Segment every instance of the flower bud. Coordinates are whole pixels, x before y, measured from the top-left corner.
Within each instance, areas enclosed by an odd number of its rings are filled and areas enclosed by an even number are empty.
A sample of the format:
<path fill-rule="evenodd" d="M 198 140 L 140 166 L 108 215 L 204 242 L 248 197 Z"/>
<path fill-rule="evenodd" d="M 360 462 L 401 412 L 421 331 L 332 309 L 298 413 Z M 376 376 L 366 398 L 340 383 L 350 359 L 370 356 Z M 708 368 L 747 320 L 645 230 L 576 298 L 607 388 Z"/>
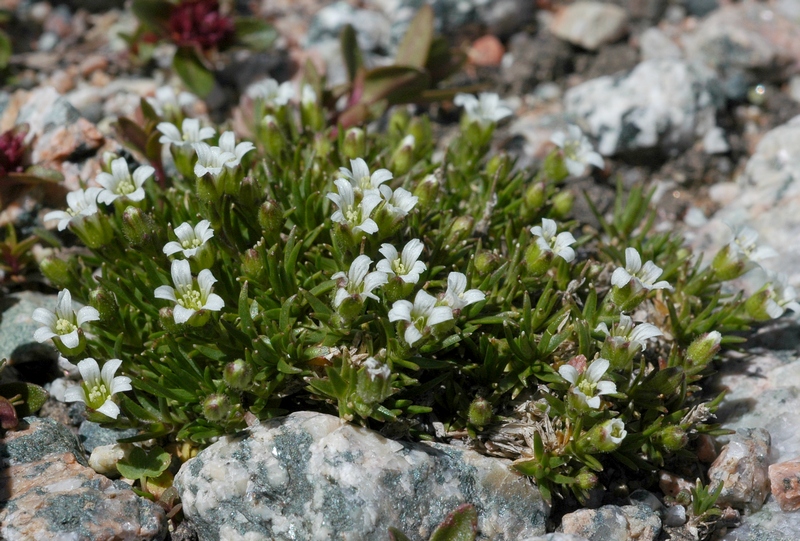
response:
<path fill-rule="evenodd" d="M 73 222 L 70 227 L 87 247 L 94 249 L 102 247 L 114 240 L 114 232 L 107 216 L 98 213 Z"/>
<path fill-rule="evenodd" d="M 407 135 L 403 139 L 398 147 L 394 152 L 390 161 L 390 166 L 397 176 L 407 173 L 411 168 L 414 162 L 415 139 L 413 135 Z"/>
<path fill-rule="evenodd" d="M 462 241 L 469 237 L 473 230 L 474 222 L 474 218 L 470 216 L 460 216 L 454 220 L 449 230 L 446 245 L 453 247 L 457 246 Z"/>
<path fill-rule="evenodd" d="M 413 192 L 414 196 L 418 197 L 418 207 L 424 209 L 429 209 L 431 205 L 436 199 L 439 193 L 439 182 L 437 178 L 434 174 L 429 174 L 418 183 Z"/>
<path fill-rule="evenodd" d="M 258 217 L 258 221 L 262 229 L 262 232 L 269 245 L 274 244 L 278 239 L 284 223 L 283 212 L 279 204 L 275 201 L 270 199 L 264 202 L 259 209 Z"/>
<path fill-rule="evenodd" d="M 474 261 L 474 267 L 477 273 L 482 276 L 485 276 L 495 271 L 501 265 L 501 257 L 492 251 L 482 250 L 476 254 Z"/>
<path fill-rule="evenodd" d="M 408 112 L 403 108 L 395 108 L 389 119 L 388 133 L 391 135 L 400 136 L 406 133 L 410 118 Z"/>
<path fill-rule="evenodd" d="M 529 209 L 536 210 L 540 209 L 544 205 L 546 198 L 546 191 L 544 183 L 538 182 L 528 187 L 524 195 L 524 200 L 525 204 Z"/>
<path fill-rule="evenodd" d="M 246 250 L 241 259 L 242 274 L 247 278 L 255 282 L 259 282 L 264 279 L 266 271 L 265 266 L 260 251 L 252 248 L 247 250 Z"/>
<path fill-rule="evenodd" d="M 252 382 L 253 378 L 253 371 L 250 365 L 248 365 L 243 359 L 238 359 L 227 364 L 224 369 L 223 378 L 226 384 L 231 388 L 237 390 L 247 390 Z"/>
<path fill-rule="evenodd" d="M 352 160 L 353 160 L 366 155 L 366 140 L 364 130 L 360 128 L 355 127 L 347 130 L 344 136 L 344 140 L 342 146 L 342 151 L 345 157 Z"/>
<path fill-rule="evenodd" d="M 361 402 L 366 405 L 375 405 L 379 404 L 387 397 L 391 394 L 390 384 L 391 372 L 388 366 L 370 357 L 364 362 L 357 375 L 356 395 Z"/>
<path fill-rule="evenodd" d="M 717 253 L 712 261 L 711 266 L 717 278 L 722 281 L 732 280 L 739 277 L 748 270 L 747 260 L 743 257 L 730 245 L 726 245 Z"/>
<path fill-rule="evenodd" d="M 212 422 L 216 422 L 224 420 L 228 415 L 230 411 L 230 400 L 226 395 L 220 394 L 212 394 L 205 399 L 203 403 L 203 416 L 208 420 Z"/>
<path fill-rule="evenodd" d="M 158 227 L 154 219 L 147 213 L 136 207 L 129 206 L 123 211 L 122 220 L 122 227 L 123 233 L 131 246 L 141 248 L 154 246 L 158 236 Z"/>
<path fill-rule="evenodd" d="M 525 261 L 528 271 L 531 276 L 542 276 L 550 269 L 552 261 L 552 252 L 543 251 L 536 242 L 532 242 L 525 251 Z"/>
<path fill-rule="evenodd" d="M 587 468 L 583 468 L 575 477 L 577 486 L 582 490 L 586 491 L 594 489 L 597 485 L 599 480 L 596 474 Z"/>
<path fill-rule="evenodd" d="M 119 313 L 119 307 L 113 293 L 110 292 L 101 287 L 102 288 L 97 288 L 90 292 L 89 299 L 91 306 L 98 310 L 101 321 L 112 321 L 116 319 Z"/>
<path fill-rule="evenodd" d="M 687 349 L 686 358 L 687 362 L 693 367 L 699 367 L 704 368 L 712 359 L 719 350 L 722 336 L 718 331 L 712 331 L 702 335 L 693 341 Z"/>
<path fill-rule="evenodd" d="M 242 206 L 249 209 L 255 207 L 262 198 L 262 191 L 258 182 L 252 176 L 245 176 L 239 184 L 237 198 Z"/>
<path fill-rule="evenodd" d="M 614 418 L 606 421 L 591 428 L 580 440 L 580 444 L 586 452 L 594 452 L 607 453 L 616 450 L 620 445 L 627 434 L 623 421 L 618 418 Z"/>
<path fill-rule="evenodd" d="M 316 157 L 322 159 L 326 159 L 330 154 L 333 146 L 331 141 L 326 133 L 316 133 L 314 139 L 313 147 L 316 153 Z"/>
<path fill-rule="evenodd" d="M 364 304 L 358 295 L 350 296 L 344 299 L 337 309 L 337 311 L 344 321 L 349 322 L 354 320 L 361 315 L 364 309 Z"/>
<path fill-rule="evenodd" d="M 652 436 L 653 441 L 659 444 L 664 448 L 670 451 L 677 451 L 686 447 L 688 443 L 688 437 L 685 431 L 679 426 L 668 426 Z"/>
<path fill-rule="evenodd" d="M 424 147 L 432 141 L 432 131 L 428 117 L 419 117 L 415 116 L 410 121 L 407 127 L 407 133 L 415 138 L 416 143 L 420 147 Z"/>
<path fill-rule="evenodd" d="M 71 266 L 69 262 L 57 257 L 48 257 L 40 262 L 39 266 L 42 273 L 54 286 L 60 289 L 73 289 L 70 287 L 73 283 L 73 277 L 71 273 Z"/>
<path fill-rule="evenodd" d="M 215 203 L 221 195 L 215 182 L 209 175 L 205 175 L 196 178 L 196 192 L 199 199 L 207 203 Z"/>
<path fill-rule="evenodd" d="M 266 115 L 262 121 L 261 125 L 263 129 L 261 130 L 262 134 L 261 138 L 267 154 L 274 159 L 278 159 L 285 146 L 285 141 L 279 125 L 276 118 L 271 115 Z"/>
<path fill-rule="evenodd" d="M 468 410 L 468 422 L 472 425 L 480 429 L 488 425 L 491 421 L 493 417 L 493 412 L 491 403 L 483 397 L 476 397 L 471 403 Z"/>
<path fill-rule="evenodd" d="M 575 198 L 572 192 L 564 190 L 558 193 L 552 198 L 553 214 L 556 219 L 564 219 L 569 215 L 572 210 Z"/>
<path fill-rule="evenodd" d="M 307 128 L 313 131 L 317 131 L 322 129 L 324 124 L 324 117 L 322 109 L 318 103 L 316 92 L 311 85 L 307 84 L 302 87 L 300 109 L 302 125 Z"/>
<path fill-rule="evenodd" d="M 746 311 L 750 317 L 757 321 L 767 321 L 781 315 L 784 311 L 775 302 L 773 298 L 773 292 L 769 286 L 762 288 L 747 299 L 744 304 Z M 777 307 L 778 311 L 773 312 L 773 307 Z"/>
<path fill-rule="evenodd" d="M 502 178 L 509 173 L 510 165 L 510 161 L 508 157 L 505 153 L 500 154 L 495 154 L 489 161 L 486 166 L 486 173 L 492 178 L 498 175 Z"/>
<path fill-rule="evenodd" d="M 569 172 L 566 163 L 563 152 L 559 150 L 555 150 L 546 156 L 542 168 L 545 175 L 551 180 L 555 182 L 561 182 L 569 176 Z"/>

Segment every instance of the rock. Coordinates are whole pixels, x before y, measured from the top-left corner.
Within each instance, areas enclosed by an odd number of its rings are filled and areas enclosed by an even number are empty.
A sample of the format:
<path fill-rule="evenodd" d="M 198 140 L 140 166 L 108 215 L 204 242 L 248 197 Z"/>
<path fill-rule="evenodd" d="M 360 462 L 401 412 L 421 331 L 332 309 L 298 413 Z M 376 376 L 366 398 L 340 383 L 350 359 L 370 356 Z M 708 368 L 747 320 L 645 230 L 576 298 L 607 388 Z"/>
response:
<path fill-rule="evenodd" d="M 596 50 L 602 45 L 612 43 L 624 36 L 627 31 L 628 15 L 623 8 L 611 4 L 589 1 L 579 1 L 567 6 L 557 13 L 548 29 L 556 36 L 564 40 L 589 50 Z"/>
<path fill-rule="evenodd" d="M 704 17 L 718 8 L 719 6 L 718 0 L 687 0 L 685 3 L 687 13 L 695 17 Z"/>
<path fill-rule="evenodd" d="M 150 501 L 139 497 L 123 483 L 116 483 L 88 468 L 75 436 L 65 427 L 52 420 L 28 417 L 23 420 L 29 425 L 25 429 L 6 432 L 0 447 L 4 468 L 0 476 L 0 538 L 10 541 L 24 541 L 32 539 L 108 539 L 137 541 L 142 540 L 162 540 L 167 534 L 166 517 L 163 509 Z"/>
<path fill-rule="evenodd" d="M 642 32 L 639 38 L 640 53 L 642 60 L 661 59 L 680 59 L 683 55 L 682 50 L 670 37 L 657 27 L 651 27 Z"/>
<path fill-rule="evenodd" d="M 97 149 L 106 141 L 95 125 L 83 118 L 78 118 L 76 122 L 67 126 L 59 126 L 37 138 L 31 150 L 31 158 L 34 163 L 46 166 L 57 166 L 58 162 L 69 161 L 82 161 L 85 157 L 94 155 Z"/>
<path fill-rule="evenodd" d="M 75 123 L 80 116 L 79 112 L 62 96 L 53 87 L 40 87 L 24 96 L 25 102 L 20 108 L 16 120 L 16 124 L 29 123 L 29 137 L 38 136 L 55 128 Z"/>
<path fill-rule="evenodd" d="M 588 540 L 584 537 L 576 535 L 563 533 L 550 533 L 542 536 L 531 537 L 520 540 L 521 541 L 586 541 Z"/>
<path fill-rule="evenodd" d="M 22 352 L 29 351 L 24 346 L 40 346 L 33 338 L 33 334 L 41 325 L 32 319 L 33 312 L 36 308 L 44 307 L 52 310 L 55 306 L 56 300 L 56 295 L 46 295 L 31 291 L 19 291 L 0 299 L 0 312 L 2 316 L 0 320 L 0 359 L 7 358 L 13 362 L 22 361 Z M 58 356 L 57 352 L 53 346 L 47 346 L 43 349 L 37 347 L 33 350 L 41 356 L 37 359 L 30 359 L 30 356 L 26 356 L 29 362 L 37 360 L 45 362 L 54 363 Z"/>
<path fill-rule="evenodd" d="M 474 41 L 468 52 L 468 58 L 470 63 L 476 66 L 495 66 L 500 65 L 504 52 L 504 47 L 497 37 L 493 35 L 486 35 Z"/>
<path fill-rule="evenodd" d="M 300 412 L 259 424 L 239 434 L 221 439 L 184 464 L 175 479 L 185 514 L 202 540 L 242 538 L 297 539 L 347 539 L 354 541 L 384 538 L 390 525 L 424 539 L 458 504 L 470 502 L 478 508 L 478 539 L 504 541 L 544 534 L 547 510 L 540 494 L 528 480 L 511 472 L 507 461 L 484 457 L 473 452 L 444 445 L 390 441 L 367 429 L 344 423 L 335 417 L 318 413 Z"/>
<path fill-rule="evenodd" d="M 644 61 L 627 74 L 602 77 L 585 82 L 567 91 L 564 99 L 566 111 L 581 120 L 588 128 L 589 133 L 598 139 L 598 151 L 606 156 L 650 149 L 669 155 L 677 153 L 691 146 L 697 137 L 702 137 L 715 127 L 715 112 L 724 102 L 711 74 L 681 60 L 664 59 Z"/>
<path fill-rule="evenodd" d="M 87 453 L 91 453 L 95 447 L 116 444 L 118 439 L 132 437 L 139 433 L 137 429 L 118 430 L 105 428 L 98 424 L 87 420 L 82 423 L 78 431 L 79 438 L 83 446 Z"/>
<path fill-rule="evenodd" d="M 494 1 L 486 3 L 478 8 L 478 16 L 487 27 L 488 32 L 502 38 L 507 38 L 524 26 L 532 21 L 534 17 L 534 9 L 531 0 L 494 0 Z"/>
<path fill-rule="evenodd" d="M 540 31 L 534 36 L 524 33 L 515 34 L 509 41 L 506 57 L 511 59 L 509 63 L 503 62 L 502 77 L 511 87 L 512 93 L 519 94 L 525 93 L 541 82 L 549 82 L 562 78 L 572 70 L 573 56 L 570 46 L 547 31 Z"/>
<path fill-rule="evenodd" d="M 586 55 L 589 57 L 588 68 L 585 72 L 581 73 L 586 79 L 593 79 L 607 75 L 614 75 L 620 72 L 629 71 L 635 68 L 639 61 L 639 55 L 637 50 L 633 47 L 626 43 L 619 43 L 606 46 L 600 49 L 596 55 Z"/>
<path fill-rule="evenodd" d="M 765 429 L 741 429 L 734 434 L 710 468 L 708 474 L 709 484 L 715 486 L 723 482 L 723 488 L 717 501 L 718 505 L 756 511 L 762 506 L 769 492 L 768 461 L 770 446 L 770 435 Z"/>
<path fill-rule="evenodd" d="M 391 45 L 391 38 L 390 34 L 391 26 L 390 22 L 384 14 L 371 10 L 361 10 L 355 9 L 345 2 L 339 1 L 324 7 L 311 20 L 306 37 L 306 43 L 310 46 L 326 42 L 331 39 L 339 39 L 340 32 L 345 25 L 349 24 L 354 27 L 359 46 L 362 51 L 369 52 L 380 50 L 387 52 Z"/>
<path fill-rule="evenodd" d="M 800 509 L 800 458 L 788 461 L 770 465 L 768 471 L 772 494 L 780 506 L 782 510 L 788 512 Z"/>
<path fill-rule="evenodd" d="M 589 541 L 607 541 L 611 540 L 620 541 L 632 540 L 643 541 L 656 541 L 661 529 L 661 521 L 657 513 L 653 512 L 648 506 L 638 505 L 617 506 L 613 505 L 607 505 L 597 509 L 582 509 L 568 514 L 563 517 L 560 530 L 565 533 L 580 535 L 584 537 Z"/>
<path fill-rule="evenodd" d="M 391 30 L 392 42 L 395 46 L 399 43 L 406 31 L 410 22 L 423 4 L 428 4 L 433 8 L 435 19 L 435 29 L 438 33 L 447 34 L 455 32 L 466 25 L 481 22 L 480 14 L 489 15 L 493 3 L 501 4 L 504 0 L 366 0 L 364 3 L 366 7 L 381 11 L 391 22 Z M 528 11 L 533 10 L 529 1 L 526 6 Z M 527 14 L 522 16 L 528 18 Z"/>

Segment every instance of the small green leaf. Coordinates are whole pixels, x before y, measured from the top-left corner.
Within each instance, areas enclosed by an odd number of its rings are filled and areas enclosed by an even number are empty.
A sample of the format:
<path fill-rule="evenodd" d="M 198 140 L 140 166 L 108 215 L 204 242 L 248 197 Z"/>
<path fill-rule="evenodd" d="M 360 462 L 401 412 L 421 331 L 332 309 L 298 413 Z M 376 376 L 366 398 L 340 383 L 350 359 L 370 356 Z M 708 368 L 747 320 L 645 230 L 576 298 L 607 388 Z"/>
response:
<path fill-rule="evenodd" d="M 418 95 L 429 86 L 429 77 L 425 72 L 417 68 L 408 66 L 385 66 L 370 70 L 365 74 L 363 93 L 360 101 L 367 104 L 371 104 L 381 100 L 386 99 L 390 104 L 407 103 L 413 102 Z"/>
<path fill-rule="evenodd" d="M 139 124 L 128 118 L 124 117 L 121 117 L 117 120 L 116 127 L 122 140 L 130 145 L 135 149 L 143 153 L 146 151 L 148 136 Z"/>
<path fill-rule="evenodd" d="M 395 64 L 400 65 L 410 66 L 422 69 L 427 63 L 434 32 L 434 12 L 430 5 L 424 5 L 417 13 L 411 22 L 398 48 L 397 54 L 395 58 Z"/>
<path fill-rule="evenodd" d="M 9 36 L 4 32 L 0 31 L 0 69 L 3 69 L 7 67 L 12 54 L 12 46 Z"/>
<path fill-rule="evenodd" d="M 145 28 L 160 34 L 165 34 L 168 29 L 168 22 L 173 6 L 171 3 L 165 0 L 134 0 L 131 5 L 131 11 Z"/>
<path fill-rule="evenodd" d="M 408 537 L 399 530 L 393 527 L 389 527 L 389 537 L 390 541 L 411 541 Z"/>
<path fill-rule="evenodd" d="M 48 392 L 38 385 L 22 382 L 13 382 L 0 385 L 0 396 L 7 398 L 19 396 L 24 403 L 16 407 L 17 414 L 21 417 L 29 416 L 39 410 L 46 401 L 49 395 Z"/>
<path fill-rule="evenodd" d="M 148 452 L 139 447 L 134 447 L 126 458 L 121 459 L 117 464 L 117 468 L 121 475 L 129 479 L 139 479 L 143 477 L 148 477 L 153 478 L 157 477 L 169 467 L 171 460 L 171 455 L 159 447 L 155 447 Z"/>
<path fill-rule="evenodd" d="M 173 68 L 187 87 L 200 97 L 205 97 L 213 90 L 215 83 L 215 79 L 214 75 L 202 62 L 193 48 L 187 47 L 181 47 L 176 52 L 173 61 Z"/>
<path fill-rule="evenodd" d="M 241 17 L 234 20 L 236 40 L 246 47 L 254 51 L 266 51 L 271 47 L 277 38 L 278 34 L 274 27 L 267 22 L 254 17 Z"/>
<path fill-rule="evenodd" d="M 477 533 L 477 509 L 471 504 L 465 504 L 460 506 L 446 517 L 433 533 L 429 541 L 474 541 Z"/>

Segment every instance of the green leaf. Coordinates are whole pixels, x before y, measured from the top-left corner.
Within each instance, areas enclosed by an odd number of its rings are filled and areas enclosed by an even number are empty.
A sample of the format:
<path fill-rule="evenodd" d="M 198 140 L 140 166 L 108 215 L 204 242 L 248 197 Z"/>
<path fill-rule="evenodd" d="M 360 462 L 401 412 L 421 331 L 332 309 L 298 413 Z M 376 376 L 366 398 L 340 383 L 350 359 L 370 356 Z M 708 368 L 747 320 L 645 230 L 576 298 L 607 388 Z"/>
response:
<path fill-rule="evenodd" d="M 362 96 L 360 101 L 367 104 L 371 104 L 383 99 L 387 100 L 390 104 L 407 103 L 413 102 L 418 95 L 429 86 L 429 76 L 423 71 L 417 68 L 408 66 L 385 66 L 369 70 L 365 76 Z"/>
<path fill-rule="evenodd" d="M 122 140 L 130 145 L 137 150 L 144 153 L 147 145 L 148 136 L 139 124 L 128 118 L 124 117 L 120 117 L 117 121 L 116 126 Z"/>
<path fill-rule="evenodd" d="M 348 24 L 342 28 L 340 35 L 340 46 L 348 77 L 348 82 L 353 83 L 356 79 L 357 74 L 363 63 L 363 57 L 360 49 L 357 43 L 356 34 L 352 25 Z"/>
<path fill-rule="evenodd" d="M 25 404 L 16 406 L 16 412 L 21 417 L 29 416 L 39 410 L 46 401 L 49 395 L 47 391 L 35 384 L 22 382 L 13 382 L 0 385 L 0 396 L 7 398 L 11 398 L 19 395 Z"/>
<path fill-rule="evenodd" d="M 173 6 L 171 3 L 165 0 L 133 0 L 131 7 L 131 11 L 145 28 L 160 34 L 166 34 L 168 30 L 168 22 Z"/>
<path fill-rule="evenodd" d="M 129 479 L 139 479 L 143 477 L 148 477 L 152 478 L 157 477 L 169 467 L 171 460 L 171 455 L 159 447 L 155 447 L 148 452 L 139 447 L 134 447 L 128 456 L 120 460 L 117 464 L 117 468 L 120 474 Z"/>
<path fill-rule="evenodd" d="M 7 430 L 15 428 L 18 424 L 18 416 L 14 407 L 8 399 L 0 396 L 0 428 Z"/>
<path fill-rule="evenodd" d="M 430 5 L 424 5 L 417 13 L 411 22 L 398 48 L 397 54 L 395 58 L 395 65 L 410 66 L 422 69 L 427 63 L 434 32 L 434 12 Z"/>
<path fill-rule="evenodd" d="M 389 537 L 390 541 L 411 541 L 408 537 L 399 530 L 393 527 L 389 527 Z"/>
<path fill-rule="evenodd" d="M 204 98 L 211 92 L 215 85 L 215 79 L 214 75 L 202 62 L 193 48 L 187 47 L 181 47 L 176 52 L 173 61 L 173 68 L 187 87 L 200 97 Z"/>
<path fill-rule="evenodd" d="M 272 25 L 264 21 L 254 17 L 239 17 L 234 21 L 236 40 L 246 47 L 254 51 L 265 51 L 269 49 L 278 37 L 278 33 Z"/>
<path fill-rule="evenodd" d="M 477 533 L 477 509 L 471 504 L 465 504 L 460 506 L 446 517 L 444 521 L 438 526 L 431 536 L 429 541 L 474 541 Z"/>
<path fill-rule="evenodd" d="M 12 46 L 9 36 L 4 32 L 0 31 L 0 69 L 3 69 L 7 67 L 12 53 Z"/>

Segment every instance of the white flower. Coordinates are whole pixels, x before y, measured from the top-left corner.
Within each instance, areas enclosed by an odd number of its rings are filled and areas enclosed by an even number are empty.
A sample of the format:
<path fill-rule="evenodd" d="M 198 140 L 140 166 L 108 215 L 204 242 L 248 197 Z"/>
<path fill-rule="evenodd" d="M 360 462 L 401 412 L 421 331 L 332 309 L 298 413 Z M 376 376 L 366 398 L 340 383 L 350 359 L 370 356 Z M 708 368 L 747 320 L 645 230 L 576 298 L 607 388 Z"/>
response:
<path fill-rule="evenodd" d="M 369 267 L 372 262 L 371 258 L 365 255 L 360 255 L 352 262 L 347 274 L 343 272 L 337 272 L 331 278 L 339 281 L 339 287 L 335 294 L 333 304 L 334 308 L 338 308 L 344 300 L 350 297 L 357 297 L 359 302 L 363 302 L 363 297 L 379 300 L 372 290 L 387 283 L 388 279 L 386 272 L 377 271 L 369 272 Z"/>
<path fill-rule="evenodd" d="M 635 351 L 639 349 L 643 349 L 647 340 L 663 335 L 662 331 L 654 325 L 647 323 L 642 323 L 634 326 L 631 317 L 621 313 L 619 321 L 610 331 L 605 323 L 598 324 L 595 331 L 604 333 L 615 345 L 621 346 L 628 343 L 631 351 Z"/>
<path fill-rule="evenodd" d="M 339 169 L 341 177 L 347 179 L 350 183 L 355 193 L 366 195 L 372 193 L 377 194 L 380 186 L 394 177 L 388 169 L 379 169 L 371 174 L 365 161 L 361 158 L 356 158 L 350 162 L 352 170 L 342 167 Z"/>
<path fill-rule="evenodd" d="M 233 154 L 233 158 L 224 163 L 229 168 L 235 168 L 239 165 L 243 156 L 255 148 L 252 142 L 244 141 L 236 145 L 234 132 L 230 131 L 226 131 L 220 136 L 219 143 L 219 147 L 222 152 L 227 152 Z"/>
<path fill-rule="evenodd" d="M 626 436 L 627 432 L 623 421 L 618 418 L 607 420 L 601 427 L 601 433 L 600 437 L 601 439 L 611 443 L 611 447 L 615 447 L 620 445 Z"/>
<path fill-rule="evenodd" d="M 628 247 L 625 252 L 626 262 L 625 268 L 619 267 L 613 272 L 611 280 L 612 285 L 622 288 L 626 286 L 633 279 L 636 285 L 647 290 L 658 289 L 672 289 L 671 285 L 666 281 L 662 281 L 656 282 L 663 272 L 661 268 L 656 265 L 651 261 L 647 261 L 643 266 L 641 262 L 641 257 L 636 249 Z"/>
<path fill-rule="evenodd" d="M 754 263 L 769 258 L 779 255 L 775 250 L 767 246 L 757 246 L 758 234 L 755 230 L 747 226 L 741 226 L 734 228 L 730 226 L 733 231 L 734 236 L 728 246 L 736 253 L 741 254 Z"/>
<path fill-rule="evenodd" d="M 51 211 L 44 216 L 44 221 L 59 219 L 57 230 L 62 231 L 67 228 L 70 223 L 78 223 L 83 219 L 98 213 L 98 208 L 96 203 L 98 194 L 101 192 L 101 188 L 91 187 L 84 190 L 81 189 L 70 192 L 66 196 L 68 207 L 67 211 Z"/>
<path fill-rule="evenodd" d="M 171 267 L 172 278 L 175 288 L 168 286 L 159 286 L 154 293 L 155 298 L 169 300 L 176 303 L 173 313 L 175 324 L 181 324 L 186 322 L 198 311 L 203 310 L 220 311 L 225 305 L 223 299 L 211 291 L 216 280 L 210 270 L 205 269 L 200 272 L 195 283 L 192 276 L 188 260 L 173 260 Z"/>
<path fill-rule="evenodd" d="M 204 142 L 194 143 L 194 148 L 197 154 L 197 161 L 194 167 L 194 172 L 197 177 L 201 177 L 208 173 L 215 181 L 221 176 L 224 167 L 230 162 L 236 160 L 236 156 L 234 153 L 225 151 L 216 146 L 210 146 Z"/>
<path fill-rule="evenodd" d="M 567 169 L 572 176 L 580 176 L 584 174 L 587 165 L 593 165 L 601 170 L 606 166 L 601 155 L 595 151 L 588 139 L 578 127 L 574 125 L 568 125 L 568 135 L 561 132 L 557 132 L 551 137 L 551 141 L 562 149 Z"/>
<path fill-rule="evenodd" d="M 440 323 L 454 319 L 453 310 L 448 306 L 436 306 L 437 299 L 423 290 L 418 290 L 413 304 L 406 300 L 400 300 L 395 302 L 388 314 L 389 322 L 404 321 L 409 323 L 404 333 L 404 341 L 411 346 L 422 338 L 426 329 Z"/>
<path fill-rule="evenodd" d="M 36 308 L 31 316 L 33 320 L 43 325 L 34 332 L 34 339 L 40 343 L 55 337 L 59 338 L 63 345 L 70 349 L 77 348 L 80 342 L 79 329 L 84 323 L 100 319 L 99 312 L 91 306 L 85 306 L 78 309 L 77 304 L 72 302 L 70 290 L 64 289 L 58 295 L 55 312 L 42 308 Z"/>
<path fill-rule="evenodd" d="M 211 229 L 209 220 L 201 220 L 194 228 L 187 222 L 180 224 L 174 231 L 179 241 L 171 241 L 166 244 L 163 249 L 164 254 L 169 256 L 178 252 L 183 252 L 184 257 L 188 258 L 194 256 L 200 247 L 204 245 L 208 240 L 214 236 L 214 231 Z"/>
<path fill-rule="evenodd" d="M 569 246 L 577 241 L 570 232 L 563 232 L 556 235 L 557 228 L 555 220 L 544 218 L 542 221 L 542 226 L 535 226 L 531 228 L 531 233 L 537 237 L 536 242 L 537 246 L 544 252 L 551 252 L 569 262 L 573 261 L 575 257 L 575 250 Z"/>
<path fill-rule="evenodd" d="M 463 273 L 457 272 L 451 272 L 448 276 L 448 286 L 440 302 L 448 306 L 454 310 L 460 310 L 471 304 L 485 300 L 485 294 L 481 291 L 477 289 L 466 290 L 467 282 L 467 278 Z"/>
<path fill-rule="evenodd" d="M 512 110 L 503 102 L 496 93 L 480 93 L 478 98 L 470 94 L 462 94 L 455 95 L 454 102 L 455 105 L 464 107 L 465 113 L 469 120 L 477 122 L 483 126 L 497 122 L 512 114 Z"/>
<path fill-rule="evenodd" d="M 788 284 L 786 275 L 782 273 L 778 273 L 768 272 L 768 287 L 769 295 L 766 300 L 764 308 L 767 313 L 771 318 L 775 319 L 781 316 L 787 308 L 796 313 L 800 313 L 800 303 L 796 302 L 797 294 L 795 288 Z"/>
<path fill-rule="evenodd" d="M 377 192 L 364 195 L 359 204 L 355 204 L 355 193 L 353 187 L 347 180 L 340 178 L 334 181 L 339 193 L 328 193 L 327 197 L 339 207 L 331 216 L 332 221 L 351 227 L 354 232 L 362 231 L 368 234 L 375 234 L 378 230 L 378 225 L 370 216 L 373 211 L 381 202 L 381 197 Z"/>
<path fill-rule="evenodd" d="M 154 97 L 149 97 L 145 98 L 158 115 L 162 116 L 166 113 L 178 113 L 185 108 L 192 106 L 197 101 L 197 97 L 190 93 L 183 91 L 176 95 L 174 89 L 170 86 L 164 86 L 157 89 Z"/>
<path fill-rule="evenodd" d="M 419 198 L 403 188 L 392 191 L 390 187 L 382 184 L 379 188 L 381 195 L 385 202 L 383 207 L 392 218 L 401 218 L 406 216 L 416 205 Z"/>
<path fill-rule="evenodd" d="M 285 105 L 294 97 L 295 93 L 293 84 L 289 81 L 279 84 L 276 80 L 268 78 L 252 84 L 246 89 L 246 94 L 253 99 L 261 99 L 266 103 L 275 107 L 280 107 Z"/>
<path fill-rule="evenodd" d="M 414 284 L 418 283 L 420 274 L 427 269 L 426 264 L 418 260 L 424 248 L 423 243 L 418 239 L 413 239 L 405 245 L 402 251 L 402 255 L 398 256 L 397 250 L 391 244 L 383 243 L 379 251 L 386 258 L 377 262 L 377 270 L 384 272 L 388 275 L 394 275 L 399 277 L 403 282 Z"/>
<path fill-rule="evenodd" d="M 116 158 L 111 163 L 111 174 L 104 172 L 98 173 L 96 180 L 104 189 L 100 191 L 97 197 L 97 201 L 109 205 L 119 198 L 126 198 L 131 201 L 143 201 L 145 194 L 142 184 L 155 172 L 154 168 L 148 165 L 143 165 L 136 168 L 132 176 L 129 171 L 128 164 L 124 158 Z"/>
<path fill-rule="evenodd" d="M 374 381 L 379 378 L 385 380 L 389 379 L 391 376 L 391 371 L 388 366 L 388 365 L 381 363 L 372 357 L 370 357 L 363 362 L 363 366 L 365 367 L 367 374 L 371 381 Z"/>
<path fill-rule="evenodd" d="M 177 146 L 184 150 L 192 149 L 192 145 L 213 137 L 217 133 L 213 127 L 200 127 L 200 120 L 191 118 L 185 118 L 182 123 L 181 131 L 172 123 L 164 122 L 160 123 L 155 127 L 163 135 L 159 138 L 159 142 Z"/>
<path fill-rule="evenodd" d="M 117 393 L 132 390 L 130 377 L 124 376 L 113 376 L 122 364 L 121 359 L 111 359 L 105 363 L 101 371 L 96 360 L 91 357 L 78 362 L 78 369 L 82 377 L 83 381 L 80 385 L 71 387 L 65 390 L 64 402 L 83 402 L 91 409 L 99 412 L 111 418 L 116 419 L 120 412 L 118 405 L 114 402 L 112 396 Z"/>
<path fill-rule="evenodd" d="M 588 365 L 583 374 L 579 374 L 577 370 L 572 366 L 568 364 L 562 365 L 559 369 L 559 374 L 566 380 L 571 383 L 570 392 L 578 398 L 579 402 L 593 409 L 598 409 L 601 404 L 600 395 L 612 394 L 616 392 L 616 385 L 610 381 L 600 380 L 608 369 L 610 365 L 609 361 L 605 359 L 599 358 Z"/>
<path fill-rule="evenodd" d="M 317 96 L 315 91 L 313 87 L 309 84 L 305 84 L 302 88 L 300 101 L 303 106 L 307 106 L 316 104 L 317 100 Z"/>

